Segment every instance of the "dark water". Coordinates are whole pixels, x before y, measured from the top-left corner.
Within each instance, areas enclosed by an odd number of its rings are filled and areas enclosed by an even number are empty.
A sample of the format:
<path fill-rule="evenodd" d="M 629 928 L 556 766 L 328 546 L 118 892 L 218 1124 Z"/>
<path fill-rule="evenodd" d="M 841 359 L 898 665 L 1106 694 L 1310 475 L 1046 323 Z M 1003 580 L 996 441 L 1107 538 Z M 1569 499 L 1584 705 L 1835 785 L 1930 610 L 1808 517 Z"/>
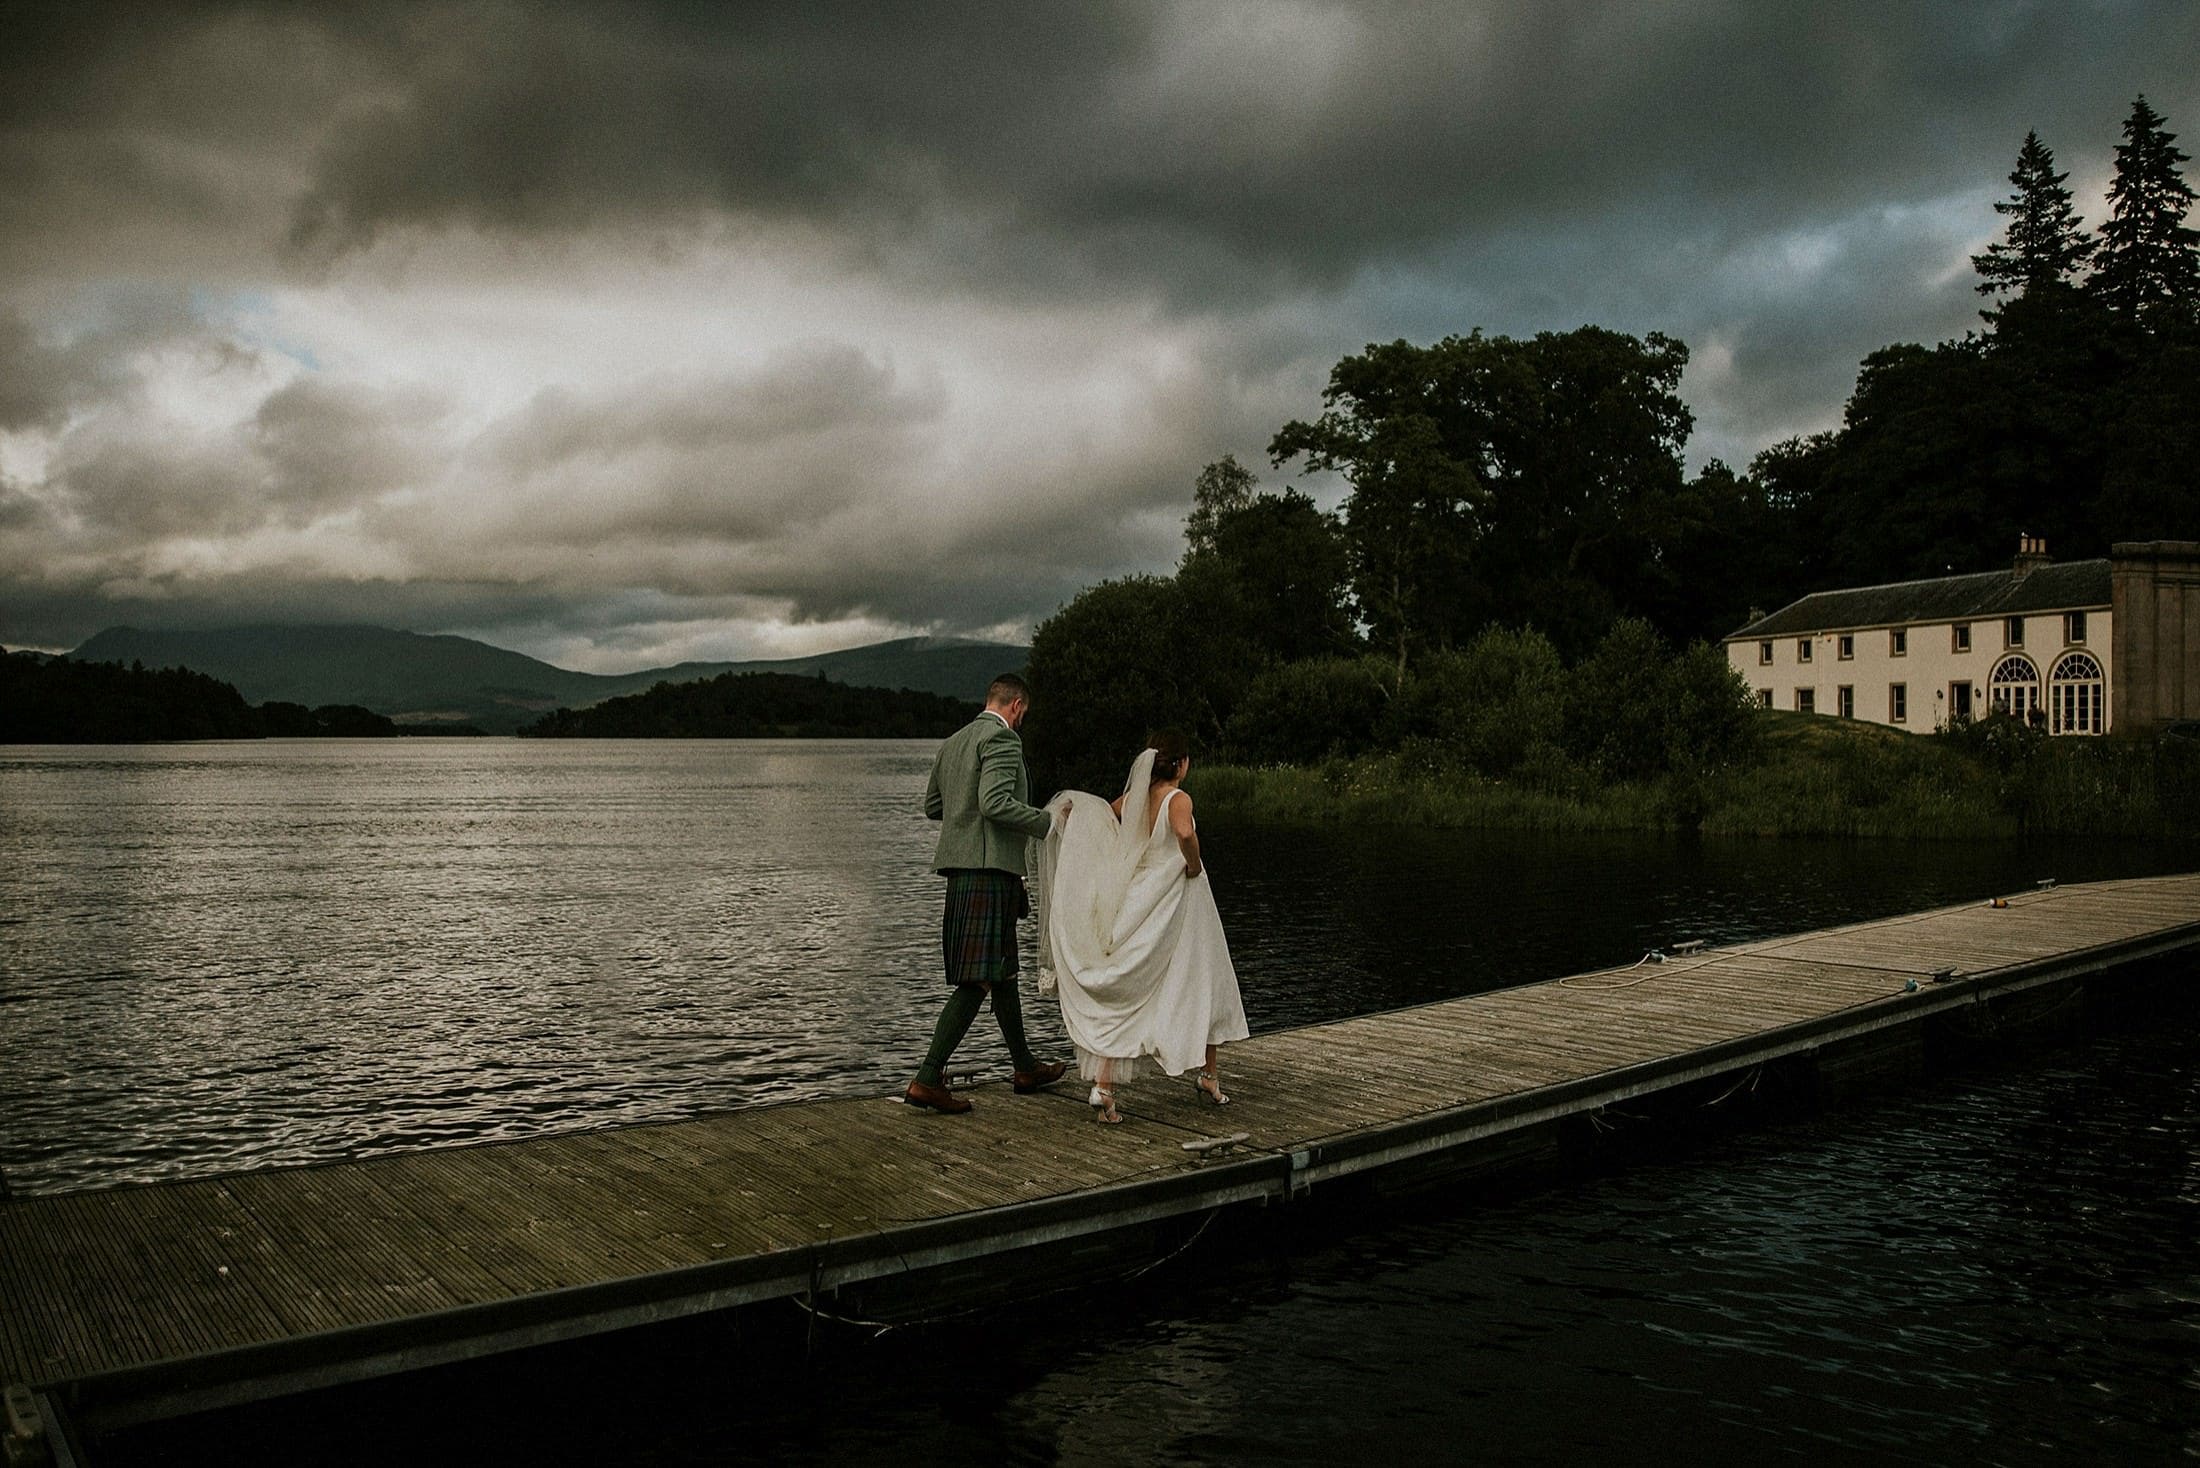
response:
<path fill-rule="evenodd" d="M 215 1438 L 176 1427 L 122 1446 L 144 1461 L 867 1461 L 878 1459 L 1248 1462 L 1411 1450 L 1450 1461 L 1804 1454 L 1942 1461 L 2033 1461 L 2054 1451 L 2131 1461 L 2199 1454 L 2199 1066 L 2190 1011 L 2173 1021 L 1925 1092 L 1893 1108 L 1752 1134 L 1536 1199 L 1221 1231 L 1147 1279 L 1005 1318 L 838 1347 L 813 1371 L 710 1325 L 578 1350 L 224 1419 Z M 52 1191 L 899 1087 L 939 1004 L 930 828 L 915 811 L 926 746 L 385 741 L 0 752 L 0 1167 L 19 1191 Z M 1208 821 L 1206 847 L 1256 1029 L 1276 1028 L 1628 961 L 1650 946 L 1787 932 L 2031 885 L 2189 867 L 2192 850 L 2115 843 L 1886 845 L 1243 829 Z M 962 1058 L 1001 1066 L 981 1027 Z"/>
<path fill-rule="evenodd" d="M 885 1336 L 830 1333 L 809 1362 L 796 1313 L 735 1328 L 703 1322 L 152 1428 L 111 1444 L 113 1463 L 383 1465 L 391 1462 L 576 1464 L 1129 1463 L 2167 1463 L 2200 1457 L 2200 1013 L 2189 1001 L 2072 1047 L 2012 1058 L 1872 1107 L 1651 1151 L 1624 1169 L 1502 1202 L 1440 1194 L 1405 1204 L 1306 1205 L 1224 1221 L 1154 1273 L 975 1320 Z"/>
<path fill-rule="evenodd" d="M 0 1168 L 19 1192 L 51 1191 L 684 1115 L 766 1101 L 898 1090 L 921 1053 L 938 1007 L 938 882 L 927 870 L 934 830 L 917 811 L 930 748 L 910 743 L 416 741 L 404 740 L 0 750 Z M 2163 870 L 2200 855 L 2133 844 L 1712 843 L 1372 830 L 1254 831 L 1207 824 L 1207 853 L 1256 1032 L 1631 961 L 1647 947 L 1788 932 L 2031 885 Z M 957 1060 L 1005 1068 L 997 1036 L 981 1025 Z M 1060 1045 L 1048 1006 L 1030 1004 L 1042 1042 Z"/>

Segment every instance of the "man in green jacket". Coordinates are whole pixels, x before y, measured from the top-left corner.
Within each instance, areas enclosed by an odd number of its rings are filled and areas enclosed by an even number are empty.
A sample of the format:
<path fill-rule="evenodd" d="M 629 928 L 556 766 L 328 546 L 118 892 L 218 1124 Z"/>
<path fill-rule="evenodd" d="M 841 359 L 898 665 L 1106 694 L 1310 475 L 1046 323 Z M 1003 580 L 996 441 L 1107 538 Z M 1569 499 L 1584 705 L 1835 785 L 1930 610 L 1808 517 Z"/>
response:
<path fill-rule="evenodd" d="M 985 708 L 939 749 L 925 795 L 925 815 L 943 823 L 932 866 L 947 879 L 943 934 L 944 968 L 953 993 L 939 1018 L 929 1052 L 905 1094 L 907 1103 L 952 1114 L 970 1111 L 971 1102 L 953 1094 L 944 1083 L 944 1067 L 988 995 L 1013 1059 L 1013 1090 L 1032 1093 L 1061 1079 L 1065 1062 L 1040 1063 L 1032 1056 L 1023 1027 L 1018 989 L 1017 921 L 1030 910 L 1024 884 L 1026 842 L 1048 835 L 1056 815 L 1028 803 L 1029 783 L 1018 732 L 1029 704 L 1029 688 L 1019 676 L 1005 673 L 990 684 Z"/>

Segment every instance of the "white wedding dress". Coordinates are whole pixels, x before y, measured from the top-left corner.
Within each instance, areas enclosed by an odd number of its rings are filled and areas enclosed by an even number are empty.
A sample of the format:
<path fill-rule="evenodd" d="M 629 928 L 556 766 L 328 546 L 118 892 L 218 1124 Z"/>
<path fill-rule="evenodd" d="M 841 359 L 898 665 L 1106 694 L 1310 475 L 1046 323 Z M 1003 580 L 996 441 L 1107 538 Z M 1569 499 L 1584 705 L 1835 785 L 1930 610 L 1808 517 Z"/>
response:
<path fill-rule="evenodd" d="M 1103 1062 L 1112 1062 L 1113 1081 L 1131 1080 L 1149 1060 L 1173 1076 L 1203 1065 L 1207 1045 L 1245 1039 L 1249 1032 L 1238 984 L 1207 874 L 1186 880 L 1182 853 L 1169 826 L 1167 802 L 1180 793 L 1171 789 L 1157 809 L 1150 804 L 1153 749 L 1133 764 L 1119 820 L 1107 801 L 1085 792 L 1066 792 L 1049 803 L 1071 802 L 1070 817 L 1040 844 L 1040 989 L 1057 993 L 1066 1028 L 1075 1047 L 1081 1078 L 1099 1080 Z"/>

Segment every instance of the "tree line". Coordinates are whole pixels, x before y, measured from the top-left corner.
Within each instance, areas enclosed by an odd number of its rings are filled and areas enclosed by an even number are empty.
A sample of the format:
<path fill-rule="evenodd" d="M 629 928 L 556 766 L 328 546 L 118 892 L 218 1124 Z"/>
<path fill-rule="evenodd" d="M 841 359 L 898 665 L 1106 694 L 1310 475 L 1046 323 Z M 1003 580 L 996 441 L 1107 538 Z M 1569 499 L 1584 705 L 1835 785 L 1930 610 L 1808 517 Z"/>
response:
<path fill-rule="evenodd" d="M 232 684 L 182 667 L 147 669 L 140 663 L 87 662 L 17 652 L 0 654 L 0 743 L 116 743 L 280 737 L 379 737 L 410 733 L 479 734 L 479 729 L 461 725 L 403 725 L 358 705 L 329 705 L 312 708 L 282 700 L 251 705 Z"/>
<path fill-rule="evenodd" d="M 855 737 L 870 738 L 941 738 L 973 718 L 978 703 L 915 690 L 857 687 L 830 681 L 821 673 L 811 676 L 754 671 L 683 683 L 660 682 L 641 693 L 611 699 L 581 710 L 559 708 L 517 731 L 524 737 L 669 738 Z"/>
<path fill-rule="evenodd" d="M 2096 232 L 2084 231 L 2049 146 L 2028 132 L 2010 178 L 2014 191 L 1994 207 L 2008 221 L 2002 238 L 1973 259 L 1980 292 L 1990 298 L 1981 329 L 1953 342 L 1892 345 L 1865 358 L 1839 429 L 1782 443 L 1758 456 L 1745 478 L 1765 542 L 1800 572 L 1799 590 L 1981 570 L 2022 533 L 2044 536 L 2059 559 L 2101 556 L 2115 541 L 2200 535 L 2200 324 L 2200 236 L 2183 222 L 2196 197 L 2179 168 L 2189 158 L 2142 96 L 2124 126 L 2107 197 L 2108 217 Z"/>
<path fill-rule="evenodd" d="M 1689 352 L 1678 339 L 1588 327 L 1521 340 L 1474 331 L 1430 344 L 1372 344 L 1333 367 L 1316 416 L 1279 427 L 1267 448 L 1272 468 L 1336 472 L 1348 490 L 1333 514 L 1295 488 L 1264 492 L 1255 473 L 1228 456 L 1196 476 L 1182 559 L 1172 576 L 1127 576 L 1088 588 L 1035 630 L 1030 668 L 1037 696 L 1028 734 L 1039 783 L 1105 787 L 1145 729 L 1179 723 L 1224 757 L 1263 763 L 1419 748 L 1480 774 L 1525 768 L 1637 774 L 1736 758 L 1749 737 L 1740 688 L 1711 644 L 1758 613 L 1815 590 L 1989 569 L 2025 534 L 2043 535 L 2059 559 L 2102 555 L 2115 540 L 2200 535 L 2200 237 L 2183 222 L 2195 199 L 2165 120 L 2139 97 L 2124 125 L 2101 228 L 2086 233 L 2046 144 L 2029 133 L 2019 150 L 2002 236 L 1973 260 L 1987 304 L 1980 328 L 1953 342 L 1892 345 L 1866 357 L 1838 428 L 1768 447 L 1741 472 L 1714 459 L 1691 477 L 1681 458 L 1694 421 L 1677 393 Z M 1466 748 L 1510 701 L 1538 734 L 1511 754 Z"/>

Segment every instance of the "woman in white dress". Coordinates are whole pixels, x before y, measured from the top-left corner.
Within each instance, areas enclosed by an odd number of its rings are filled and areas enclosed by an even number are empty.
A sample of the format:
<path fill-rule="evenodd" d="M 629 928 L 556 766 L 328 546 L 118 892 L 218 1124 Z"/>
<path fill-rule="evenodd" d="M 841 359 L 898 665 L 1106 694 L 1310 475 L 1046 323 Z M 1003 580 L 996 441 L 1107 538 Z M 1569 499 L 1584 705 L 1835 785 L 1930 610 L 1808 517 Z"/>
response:
<path fill-rule="evenodd" d="M 1056 991 L 1083 1077 L 1095 1083 L 1091 1098 L 1099 1121 L 1120 1122 L 1114 1088 L 1136 1076 L 1149 1060 L 1171 1076 L 1191 1071 L 1201 1097 L 1215 1104 L 1228 1103 L 1220 1083 L 1217 1046 L 1249 1035 L 1236 976 L 1201 856 L 1191 800 L 1180 788 L 1191 762 L 1185 737 L 1171 729 L 1153 736 L 1132 767 L 1124 792 L 1112 803 L 1083 792 L 1066 792 L 1049 802 L 1065 816 L 1041 845 L 1040 987 Z"/>

